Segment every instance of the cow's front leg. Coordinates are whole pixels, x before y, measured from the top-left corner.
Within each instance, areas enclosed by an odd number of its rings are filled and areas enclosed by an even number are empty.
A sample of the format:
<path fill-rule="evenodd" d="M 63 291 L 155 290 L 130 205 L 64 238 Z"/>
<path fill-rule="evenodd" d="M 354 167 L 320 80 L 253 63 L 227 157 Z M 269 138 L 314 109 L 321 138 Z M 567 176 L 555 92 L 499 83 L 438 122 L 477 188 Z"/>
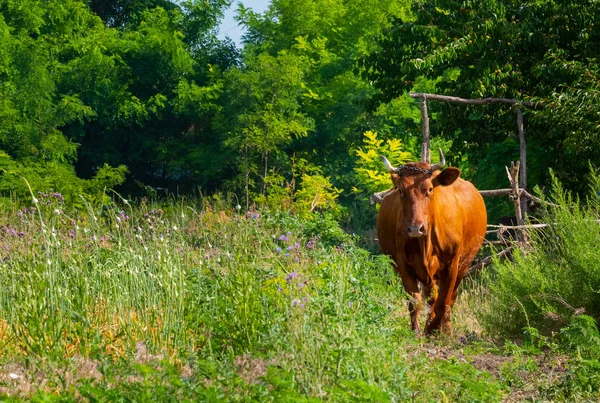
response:
<path fill-rule="evenodd" d="M 419 322 L 419 314 L 422 307 L 422 299 L 420 290 L 418 286 L 418 281 L 416 277 L 408 271 L 405 262 L 398 262 L 397 269 L 401 277 L 404 287 L 410 298 L 408 306 L 410 315 L 411 327 L 414 333 L 419 337 L 421 336 L 421 330 Z"/>
<path fill-rule="evenodd" d="M 436 283 L 432 282 L 433 283 L 427 286 L 424 286 L 424 296 L 430 308 L 430 312 L 427 322 L 428 325 L 435 317 L 435 312 L 434 307 L 437 299 L 438 293 L 438 287 Z"/>

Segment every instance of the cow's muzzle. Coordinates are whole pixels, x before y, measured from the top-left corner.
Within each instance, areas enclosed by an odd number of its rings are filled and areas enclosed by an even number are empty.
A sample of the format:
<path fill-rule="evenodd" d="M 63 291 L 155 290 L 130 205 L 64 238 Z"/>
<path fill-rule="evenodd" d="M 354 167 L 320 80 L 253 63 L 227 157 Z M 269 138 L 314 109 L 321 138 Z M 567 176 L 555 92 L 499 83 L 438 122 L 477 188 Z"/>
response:
<path fill-rule="evenodd" d="M 426 225 L 422 224 L 422 225 L 413 226 L 409 226 L 408 225 L 407 230 L 409 237 L 414 237 L 412 238 L 421 237 L 427 235 L 427 229 Z"/>

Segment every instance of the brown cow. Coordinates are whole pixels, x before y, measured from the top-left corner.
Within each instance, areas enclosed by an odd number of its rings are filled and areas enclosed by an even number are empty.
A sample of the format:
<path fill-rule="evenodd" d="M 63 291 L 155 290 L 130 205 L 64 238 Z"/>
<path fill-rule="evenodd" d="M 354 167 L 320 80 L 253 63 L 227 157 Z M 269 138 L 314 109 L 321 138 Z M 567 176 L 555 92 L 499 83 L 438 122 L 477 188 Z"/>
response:
<path fill-rule="evenodd" d="M 459 168 L 449 167 L 440 171 L 446 162 L 440 149 L 440 163 L 432 165 L 422 162 L 411 163 L 394 168 L 385 157 L 381 157 L 387 170 L 391 175 L 395 190 L 383 199 L 377 218 L 377 233 L 382 252 L 392 258 L 406 290 L 412 298 L 409 304 L 412 330 L 419 336 L 421 332 L 418 317 L 422 304 L 418 282 L 422 283 L 424 294 L 432 308 L 426 327 L 426 335 L 439 329 L 451 335 L 450 315 L 457 296 L 458 287 L 472 261 L 481 247 L 487 229 L 487 215 L 483 199 L 472 183 L 461 179 Z"/>

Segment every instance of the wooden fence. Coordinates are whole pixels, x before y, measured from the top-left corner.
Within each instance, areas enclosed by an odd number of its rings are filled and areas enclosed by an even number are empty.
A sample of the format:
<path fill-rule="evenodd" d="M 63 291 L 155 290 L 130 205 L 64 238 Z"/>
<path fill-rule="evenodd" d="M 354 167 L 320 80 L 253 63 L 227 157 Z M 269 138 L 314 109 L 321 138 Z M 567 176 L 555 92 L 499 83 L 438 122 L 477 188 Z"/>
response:
<path fill-rule="evenodd" d="M 430 143 L 429 120 L 427 106 L 427 100 L 456 103 L 466 105 L 485 105 L 498 103 L 510 105 L 515 113 L 520 146 L 520 160 L 515 162 L 511 161 L 510 168 L 506 166 L 506 171 L 510 188 L 478 191 L 484 197 L 491 197 L 508 196 L 514 205 L 517 226 L 488 225 L 488 233 L 498 233 L 498 241 L 486 241 L 487 244 L 499 244 L 507 246 L 496 255 L 502 257 L 509 256 L 511 251 L 516 247 L 520 247 L 527 244 L 529 240 L 529 229 L 548 227 L 548 224 L 526 224 L 528 204 L 532 202 L 551 204 L 531 195 L 527 190 L 527 152 L 522 107 L 533 108 L 543 107 L 542 103 L 534 103 L 502 98 L 469 99 L 426 93 L 409 93 L 412 98 L 419 99 L 422 118 L 422 138 L 421 161 L 430 163 Z M 492 256 L 488 256 L 470 267 L 468 275 L 484 267 L 492 260 Z M 390 190 L 371 195 L 371 204 L 380 203 Z M 502 239 L 503 231 L 512 230 L 516 231 L 516 239 Z"/>

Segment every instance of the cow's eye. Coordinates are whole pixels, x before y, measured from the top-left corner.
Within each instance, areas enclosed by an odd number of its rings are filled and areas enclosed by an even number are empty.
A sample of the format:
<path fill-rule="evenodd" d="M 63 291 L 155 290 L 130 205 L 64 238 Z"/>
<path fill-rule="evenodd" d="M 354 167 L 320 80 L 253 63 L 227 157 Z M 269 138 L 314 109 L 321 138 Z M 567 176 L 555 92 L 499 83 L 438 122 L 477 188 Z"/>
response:
<path fill-rule="evenodd" d="M 428 191 L 431 195 L 432 194 L 434 189 L 433 187 L 430 187 Z"/>

